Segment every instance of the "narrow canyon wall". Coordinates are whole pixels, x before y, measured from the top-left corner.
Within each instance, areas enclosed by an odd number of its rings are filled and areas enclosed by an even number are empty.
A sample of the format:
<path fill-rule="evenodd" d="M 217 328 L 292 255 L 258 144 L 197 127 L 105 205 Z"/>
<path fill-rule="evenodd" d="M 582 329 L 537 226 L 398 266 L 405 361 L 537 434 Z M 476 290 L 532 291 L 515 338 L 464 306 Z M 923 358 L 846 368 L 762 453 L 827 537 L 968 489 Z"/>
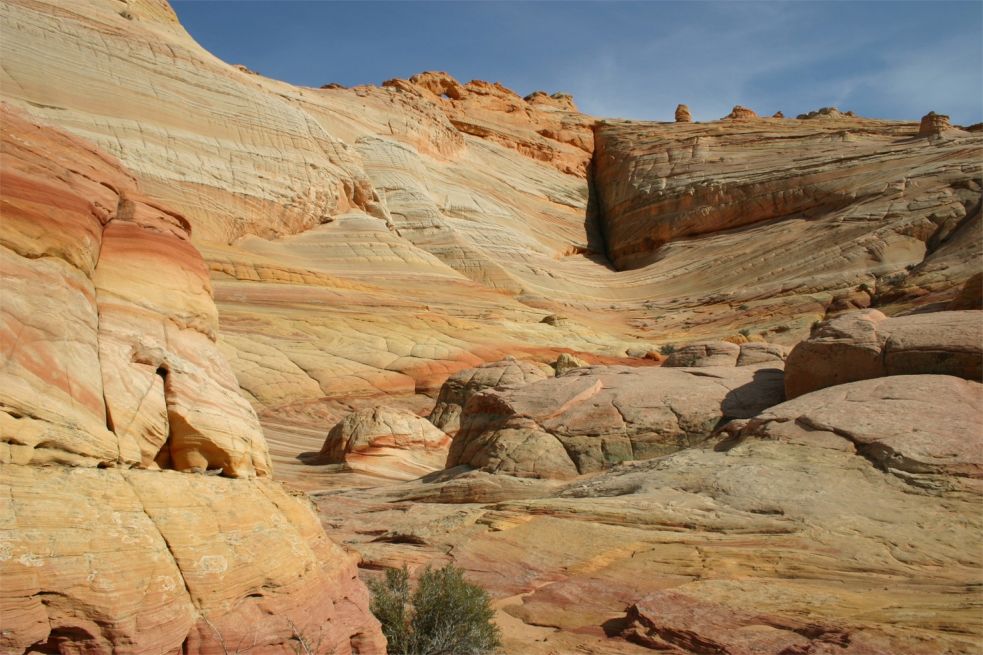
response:
<path fill-rule="evenodd" d="M 91 144 L 34 122 L 4 105 L 0 178 L 0 288 L 0 577 L 3 581 L 0 646 L 4 652 L 169 653 L 219 653 L 235 644 L 271 653 L 291 653 L 304 637 L 334 652 L 384 652 L 384 640 L 367 607 L 367 592 L 357 579 L 354 557 L 328 540 L 306 500 L 293 497 L 270 479 L 270 458 L 255 412 L 239 393 L 235 376 L 216 346 L 217 320 L 207 268 L 189 239 L 188 221 L 144 196 L 131 175 Z"/>

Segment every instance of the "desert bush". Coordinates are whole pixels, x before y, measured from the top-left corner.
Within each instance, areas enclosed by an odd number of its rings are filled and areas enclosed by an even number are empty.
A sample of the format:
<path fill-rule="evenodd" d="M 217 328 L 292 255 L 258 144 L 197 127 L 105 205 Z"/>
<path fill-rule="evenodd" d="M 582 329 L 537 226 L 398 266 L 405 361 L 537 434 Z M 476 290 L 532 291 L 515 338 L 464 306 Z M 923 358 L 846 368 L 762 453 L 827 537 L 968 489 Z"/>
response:
<path fill-rule="evenodd" d="M 439 569 L 427 568 L 420 577 L 415 588 L 411 593 L 409 574 L 407 568 L 387 570 L 385 580 L 368 582 L 372 593 L 371 610 L 379 620 L 388 642 L 387 652 L 391 655 L 479 655 L 497 650 L 500 645 L 499 629 L 491 622 L 493 615 L 488 594 L 481 588 L 466 581 L 461 569 L 448 565 Z"/>
<path fill-rule="evenodd" d="M 665 344 L 660 347 L 660 353 L 666 356 L 670 355 L 676 351 L 676 346 L 670 343 L 669 344 Z"/>

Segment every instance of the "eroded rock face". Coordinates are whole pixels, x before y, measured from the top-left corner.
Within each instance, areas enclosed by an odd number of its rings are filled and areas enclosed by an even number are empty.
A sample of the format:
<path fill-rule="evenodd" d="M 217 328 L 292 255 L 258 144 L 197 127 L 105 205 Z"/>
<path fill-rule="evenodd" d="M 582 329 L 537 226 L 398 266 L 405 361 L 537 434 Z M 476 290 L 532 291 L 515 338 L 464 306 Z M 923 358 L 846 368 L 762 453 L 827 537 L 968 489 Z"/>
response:
<path fill-rule="evenodd" d="M 983 379 L 983 312 L 976 310 L 938 312 L 888 318 L 878 310 L 866 310 L 842 315 L 821 324 L 810 338 L 794 347 L 787 359 L 785 383 L 787 397 L 792 398 L 822 388 L 853 381 L 890 375 L 943 374 L 974 380 Z"/>
<path fill-rule="evenodd" d="M 936 113 L 932 111 L 921 118 L 918 134 L 919 137 L 932 137 L 941 135 L 947 130 L 952 129 L 952 127 L 949 116 Z"/>
<path fill-rule="evenodd" d="M 0 649 L 13 652 L 71 647 L 90 652 L 213 652 L 225 644 L 249 642 L 272 653 L 287 653 L 296 634 L 312 638 L 317 633 L 338 652 L 384 652 L 383 638 L 367 607 L 367 593 L 357 579 L 354 559 L 328 540 L 306 501 L 291 497 L 269 479 L 269 455 L 254 411 L 239 394 L 236 379 L 216 346 L 217 317 L 206 267 L 189 239 L 187 221 L 149 201 L 119 164 L 87 143 L 34 123 L 3 107 L 0 243 L 4 296 L 0 318 L 0 518 L 0 577 L 4 578 Z"/>
<path fill-rule="evenodd" d="M 490 472 L 536 478 L 567 478 L 604 469 L 619 462 L 652 458 L 702 443 L 725 418 L 748 418 L 783 399 L 781 370 L 765 366 L 731 367 L 691 369 L 604 367 L 580 369 L 510 391 L 493 391 L 472 395 L 465 408 L 460 429 L 451 446 L 447 467 L 464 464 Z"/>
<path fill-rule="evenodd" d="M 331 429 L 321 450 L 319 461 L 329 463 L 346 463 L 352 470 L 388 478 L 411 480 L 444 467 L 451 438 L 428 421 L 408 411 L 384 407 L 359 410 L 350 414 Z"/>
<path fill-rule="evenodd" d="M 749 120 L 758 118 L 758 114 L 751 109 L 740 105 L 735 105 L 730 114 L 723 119 L 726 120 Z"/>
<path fill-rule="evenodd" d="M 534 362 L 522 361 L 510 358 L 497 362 L 488 363 L 477 368 L 461 371 L 449 377 L 440 390 L 435 407 L 429 418 L 430 422 L 444 432 L 452 436 L 456 434 L 460 426 L 461 413 L 471 397 L 483 391 L 491 389 L 504 390 L 518 388 L 551 377 L 555 374 L 554 369 L 546 365 Z"/>
<path fill-rule="evenodd" d="M 688 106 L 684 104 L 679 104 L 675 111 L 675 121 L 678 123 L 682 122 L 683 123 L 692 122 L 692 117 L 689 110 Z"/>
<path fill-rule="evenodd" d="M 671 353 L 662 365 L 666 367 L 693 367 L 716 366 L 736 366 L 741 350 L 741 345 L 723 341 L 711 342 L 688 344 L 677 349 Z"/>

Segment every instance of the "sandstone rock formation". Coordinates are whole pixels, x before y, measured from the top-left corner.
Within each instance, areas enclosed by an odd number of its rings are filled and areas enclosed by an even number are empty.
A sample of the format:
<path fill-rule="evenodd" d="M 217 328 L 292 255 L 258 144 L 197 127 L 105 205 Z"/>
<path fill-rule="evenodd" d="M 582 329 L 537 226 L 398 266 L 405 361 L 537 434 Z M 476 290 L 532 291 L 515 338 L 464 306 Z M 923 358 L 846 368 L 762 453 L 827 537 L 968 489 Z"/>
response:
<path fill-rule="evenodd" d="M 919 137 L 933 137 L 941 135 L 946 131 L 952 129 L 952 127 L 949 116 L 936 113 L 933 110 L 921 118 L 918 134 Z"/>
<path fill-rule="evenodd" d="M 692 122 L 692 117 L 689 110 L 688 106 L 684 104 L 679 104 L 675 111 L 675 120 L 678 124 L 679 122 L 685 123 Z"/>
<path fill-rule="evenodd" d="M 749 108 L 739 105 L 735 105 L 730 113 L 722 120 L 746 120 L 758 118 L 758 114 Z"/>
<path fill-rule="evenodd" d="M 983 562 L 977 545 L 983 532 L 980 514 L 980 419 L 983 385 L 948 376 L 890 376 L 827 388 L 769 408 L 713 448 L 687 448 L 661 458 L 621 464 L 558 489 L 530 479 L 521 487 L 493 487 L 484 481 L 511 477 L 479 473 L 430 483 L 413 483 L 412 489 L 325 495 L 319 506 L 326 521 L 344 525 L 347 517 L 361 516 L 360 535 L 349 528 L 351 542 L 369 562 L 422 564 L 419 554 L 464 566 L 497 597 L 508 649 L 517 653 L 576 652 L 582 645 L 600 653 L 645 653 L 644 647 L 610 638 L 615 634 L 677 652 L 785 653 L 820 652 L 915 654 L 974 653 L 983 634 L 975 607 Z M 428 500 L 407 510 L 406 497 Z M 413 539 L 411 550 L 395 542 Z"/>
<path fill-rule="evenodd" d="M 575 369 L 588 367 L 590 365 L 585 361 L 568 353 L 562 353 L 553 365 L 556 375 L 561 375 L 567 372 Z"/>
<path fill-rule="evenodd" d="M 328 540 L 306 502 L 292 497 L 270 480 L 269 456 L 255 413 L 238 392 L 237 381 L 216 347 L 217 322 L 206 267 L 190 242 L 186 220 L 149 200 L 119 163 L 83 141 L 29 121 L 3 107 L 0 245 L 3 297 L 0 319 L 0 496 L 0 576 L 3 580 L 0 648 L 6 652 L 210 652 L 236 642 L 285 654 L 298 636 L 317 638 L 338 652 L 384 652 L 384 639 L 368 611 L 366 590 L 356 578 L 355 558 Z"/>
<path fill-rule="evenodd" d="M 727 341 L 716 341 L 714 342 L 699 342 L 685 345 L 672 352 L 663 363 L 663 367 L 701 367 L 742 366 L 767 363 L 779 368 L 784 366 L 785 350 L 780 346 L 766 343 L 750 342 L 739 344 Z"/>
<path fill-rule="evenodd" d="M 221 318 L 218 344 L 262 418 L 290 416 L 310 430 L 330 420 L 324 404 L 353 396 L 435 394 L 448 374 L 514 353 L 538 353 L 545 362 L 563 350 L 620 356 L 640 342 L 721 339 L 746 326 L 788 345 L 804 337 L 833 296 L 864 282 L 885 290 L 879 304 L 889 312 L 951 301 L 979 266 L 979 136 L 958 131 L 940 144 L 915 139 L 916 123 L 838 118 L 815 121 L 756 121 L 666 124 L 598 120 L 579 113 L 563 94 L 519 96 L 497 83 L 452 81 L 446 74 L 426 73 L 380 87 L 299 88 L 224 64 L 195 44 L 165 3 L 132 0 L 125 20 L 114 0 L 87 0 L 84 13 L 65 0 L 8 0 L 0 17 L 3 97 L 30 114 L 84 136 L 123 160 L 152 201 L 185 217 L 208 266 Z M 558 330 L 538 322 L 549 313 L 569 320 Z"/>
<path fill-rule="evenodd" d="M 741 346 L 736 344 L 724 341 L 688 344 L 679 348 L 670 354 L 662 365 L 666 367 L 699 367 L 722 366 L 736 366 L 741 350 Z"/>
<path fill-rule="evenodd" d="M 516 389 L 555 375 L 554 369 L 544 364 L 507 358 L 501 361 L 489 363 L 476 368 L 461 371 L 449 377 L 440 390 L 434 409 L 429 418 L 430 422 L 444 432 L 452 436 L 456 434 L 460 426 L 461 413 L 471 397 L 485 390 L 501 390 Z"/>
<path fill-rule="evenodd" d="M 576 370 L 509 391 L 491 391 L 472 396 L 465 407 L 460 429 L 452 443 L 447 463 L 448 467 L 465 464 L 477 469 L 522 477 L 563 479 L 598 471 L 623 461 L 646 459 L 674 452 L 703 442 L 719 424 L 733 418 L 748 418 L 783 399 L 781 370 L 766 366 L 732 367 L 691 369 L 602 367 Z"/>
<path fill-rule="evenodd" d="M 787 357 L 785 381 L 786 393 L 790 399 L 819 389 L 853 381 L 892 375 L 935 374 L 951 375 L 972 380 L 983 380 L 983 311 L 938 312 L 888 318 L 876 309 L 842 315 L 819 325 L 811 337 L 794 347 Z"/>
<path fill-rule="evenodd" d="M 720 327 L 738 319 L 768 333 L 768 340 L 791 344 L 802 337 L 814 319 L 822 316 L 834 297 L 865 284 L 878 291 L 877 305 L 892 314 L 919 305 L 951 302 L 967 279 L 977 273 L 983 252 L 981 244 L 980 189 L 983 168 L 969 161 L 981 151 L 973 136 L 959 136 L 933 144 L 913 139 L 917 126 L 851 118 L 830 118 L 820 121 L 753 121 L 734 132 L 725 122 L 667 126 L 606 122 L 596 129 L 595 181 L 609 259 L 622 274 L 662 280 L 643 310 L 633 314 L 635 323 L 667 337 L 704 335 L 708 322 Z M 937 174 L 911 177 L 911 172 L 944 161 Z M 744 253 L 747 246 L 756 255 L 749 259 Z"/>
<path fill-rule="evenodd" d="M 848 116 L 853 116 L 852 112 L 842 113 L 835 107 L 822 107 L 822 108 L 802 114 L 797 115 L 797 119 L 801 120 L 820 119 L 836 119 Z"/>
<path fill-rule="evenodd" d="M 444 467 L 451 438 L 428 421 L 410 412 L 386 407 L 377 407 L 359 410 L 350 414 L 332 428 L 324 442 L 318 461 L 330 463 L 344 463 L 352 470 L 388 478 L 411 480 Z"/>
<path fill-rule="evenodd" d="M 978 429 L 965 431 L 983 416 L 983 384 L 947 375 L 892 375 L 833 386 L 809 393 L 771 408 L 751 420 L 741 434 L 782 440 L 786 442 L 844 448 L 855 452 L 879 468 L 917 487 L 968 487 L 983 492 L 983 458 Z"/>

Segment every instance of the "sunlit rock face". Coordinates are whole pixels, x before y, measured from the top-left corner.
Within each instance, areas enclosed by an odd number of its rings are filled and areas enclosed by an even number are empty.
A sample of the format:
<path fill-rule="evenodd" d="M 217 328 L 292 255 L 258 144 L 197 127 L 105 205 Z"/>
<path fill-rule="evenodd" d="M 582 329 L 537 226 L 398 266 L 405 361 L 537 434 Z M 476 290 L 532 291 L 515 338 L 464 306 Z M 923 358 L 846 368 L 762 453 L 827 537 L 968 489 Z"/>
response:
<path fill-rule="evenodd" d="M 11 0 L 2 11 L 3 97 L 30 114 L 83 136 L 121 159 L 153 202 L 185 217 L 208 267 L 220 314 L 218 344 L 261 417 L 284 416 L 320 429 L 339 417 L 325 414 L 322 398 L 435 394 L 449 374 L 512 354 L 553 362 L 559 349 L 616 357 L 651 344 L 732 338 L 741 329 L 790 346 L 807 335 L 811 324 L 863 283 L 876 292 L 873 302 L 888 313 L 954 299 L 960 287 L 979 267 L 980 135 L 954 130 L 943 139 L 918 139 L 916 123 L 870 120 L 829 111 L 813 120 L 756 119 L 674 124 L 600 120 L 580 113 L 566 94 L 538 92 L 523 98 L 498 83 L 459 80 L 431 71 L 378 86 L 300 88 L 216 60 L 189 37 L 165 2 L 76 2 Z M 567 317 L 563 324 L 541 323 L 551 313 Z"/>
<path fill-rule="evenodd" d="M 3 299 L 0 315 L 0 502 L 3 592 L 1 645 L 4 651 L 57 652 L 215 652 L 224 643 L 248 642 L 269 652 L 289 653 L 297 635 L 319 635 L 338 652 L 384 652 L 383 637 L 367 609 L 367 592 L 357 579 L 354 558 L 328 540 L 309 506 L 269 480 L 271 460 L 254 410 L 240 394 L 234 374 L 216 346 L 217 319 L 207 268 L 190 241 L 186 219 L 143 196 L 130 173 L 91 144 L 31 121 L 4 106 L 0 179 L 0 253 Z"/>

